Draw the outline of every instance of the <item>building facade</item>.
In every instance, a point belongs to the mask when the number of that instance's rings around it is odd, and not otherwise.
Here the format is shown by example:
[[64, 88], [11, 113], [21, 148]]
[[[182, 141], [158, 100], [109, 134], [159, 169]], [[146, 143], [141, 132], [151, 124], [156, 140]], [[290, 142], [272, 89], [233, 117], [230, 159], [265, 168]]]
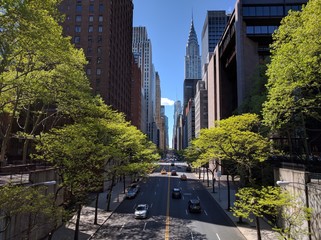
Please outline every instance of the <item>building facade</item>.
[[131, 123], [139, 129], [141, 130], [141, 102], [142, 97], [141, 84], [141, 71], [139, 67], [138, 66], [138, 59], [135, 59], [133, 55], [132, 62], [132, 82], [131, 86], [132, 90], [131, 95]]
[[205, 87], [205, 82], [203, 81], [198, 81], [197, 83], [196, 90], [196, 94], [194, 99], [195, 111], [195, 136], [196, 138], [200, 135], [200, 130], [204, 128], [208, 128], [208, 99], [207, 90]]
[[270, 45], [272, 41], [272, 34], [278, 27], [282, 18], [287, 15], [289, 10], [299, 10], [308, 0], [237, 0], [235, 6], [234, 10], [230, 17], [222, 37], [215, 49], [209, 63], [207, 76], [208, 98], [208, 117], [209, 127], [214, 126], [214, 121], [230, 117], [233, 113], [238, 111], [244, 100], [248, 97], [253, 86], [253, 79], [258, 78], [258, 69], [261, 64], [265, 64], [270, 55]]
[[127, 120], [131, 120], [131, 81], [132, 67], [131, 69], [132, 57], [131, 45], [132, 41], [133, 5], [132, 0], [115, 0], [93, 1], [85, 1], [63, 0], [60, 5], [59, 10], [66, 16], [65, 20], [62, 24], [64, 35], [69, 36], [76, 47], [83, 49], [88, 62], [85, 70], [90, 81], [94, 94], [99, 94], [107, 105], [110, 105], [114, 109], [124, 113]]
[[206, 66], [208, 63], [214, 51], [215, 47], [219, 41], [220, 40], [225, 28], [229, 17], [226, 13], [225, 11], [207, 11], [207, 13], [202, 30], [201, 43], [202, 48], [201, 49], [201, 61], [202, 71], [203, 75], [206, 70]]
[[147, 29], [144, 27], [134, 27], [133, 32], [132, 51], [134, 55], [138, 58], [138, 65], [141, 70], [141, 82], [143, 91], [142, 100], [142, 131], [147, 135], [150, 140], [153, 140], [153, 135], [155, 127], [154, 115], [153, 110], [153, 105], [155, 100], [152, 98], [153, 90], [154, 85], [155, 87], [154, 79], [155, 81], [154, 72], [152, 61], [152, 47], [151, 42], [147, 34]]

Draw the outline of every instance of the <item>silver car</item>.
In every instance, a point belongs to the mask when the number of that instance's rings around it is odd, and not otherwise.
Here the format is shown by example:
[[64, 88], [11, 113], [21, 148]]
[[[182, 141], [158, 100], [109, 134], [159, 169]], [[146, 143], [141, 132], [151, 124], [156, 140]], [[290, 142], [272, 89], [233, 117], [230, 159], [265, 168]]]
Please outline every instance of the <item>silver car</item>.
[[139, 204], [135, 209], [135, 218], [147, 218], [148, 210], [148, 205], [146, 204]]

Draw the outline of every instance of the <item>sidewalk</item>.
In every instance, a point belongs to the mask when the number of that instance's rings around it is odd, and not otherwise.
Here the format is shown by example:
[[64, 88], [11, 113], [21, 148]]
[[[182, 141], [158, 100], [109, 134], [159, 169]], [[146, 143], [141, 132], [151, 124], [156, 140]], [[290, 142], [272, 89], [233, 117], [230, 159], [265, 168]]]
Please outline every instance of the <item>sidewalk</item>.
[[[228, 216], [234, 223], [236, 227], [237, 227], [247, 240], [257, 240], [257, 232], [255, 222], [256, 221], [250, 222], [244, 218], [242, 224], [238, 223], [239, 219], [233, 215], [231, 211], [227, 211], [228, 204], [228, 200], [227, 181], [226, 175], [222, 175], [219, 180], [220, 181], [216, 180], [215, 185], [215, 193], [213, 193], [212, 181], [210, 176], [209, 186], [208, 188], [207, 184], [206, 176], [203, 183], [203, 178], [199, 179], [199, 180], [209, 192], [216, 201], [221, 207]], [[274, 240], [278, 239], [279, 234], [272, 230], [271, 226], [263, 219], [260, 218], [261, 236], [262, 240]], [[236, 189], [230, 178], [230, 207], [232, 207], [235, 200], [235, 195]], [[198, 173], [195, 173], [197, 180], [199, 176]]]
[[[88, 206], [84, 206], [82, 210], [80, 219], [79, 236], [79, 240], [85, 240], [90, 239], [105, 221], [109, 219], [113, 212], [120, 204], [124, 200], [125, 196], [123, 192], [123, 181], [117, 183], [113, 188], [110, 204], [110, 211], [106, 212], [107, 205], [106, 203], [107, 191], [105, 191], [99, 195], [98, 212], [98, 220], [97, 218], [98, 225], [94, 225], [95, 205], [95, 200]], [[59, 228], [53, 235], [52, 240], [74, 240], [75, 224], [76, 217], [74, 216], [71, 220], [64, 225]], [[130, 183], [130, 181], [126, 179], [126, 188]]]

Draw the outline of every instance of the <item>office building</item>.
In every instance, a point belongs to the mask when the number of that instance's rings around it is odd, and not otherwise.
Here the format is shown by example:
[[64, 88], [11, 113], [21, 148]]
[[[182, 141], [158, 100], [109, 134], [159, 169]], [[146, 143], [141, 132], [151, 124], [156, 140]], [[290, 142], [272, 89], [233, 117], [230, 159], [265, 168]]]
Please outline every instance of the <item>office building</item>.
[[272, 42], [272, 33], [277, 29], [280, 24], [281, 19], [285, 16], [290, 9], [295, 10], [301, 9], [302, 4], [306, 4], [307, 0], [236, 0], [235, 8], [228, 21], [227, 26], [220, 40], [215, 49], [208, 65], [206, 83], [208, 91], [208, 119], [209, 127], [214, 126], [214, 121], [230, 117], [233, 113], [238, 111], [244, 100], [248, 97], [253, 86], [253, 79], [257, 78], [258, 70], [260, 64], [265, 64], [270, 55], [270, 45]]
[[72, 0], [63, 0], [59, 8], [62, 13], [65, 14], [65, 20], [62, 24], [64, 35], [69, 36], [77, 48], [82, 48], [84, 52], [88, 62], [85, 70], [90, 81], [94, 94], [99, 94], [108, 106], [109, 104], [114, 109], [124, 113], [127, 120], [131, 120], [131, 83], [132, 79], [131, 75], [132, 71], [131, 65], [132, 61], [132, 53], [131, 49], [132, 37], [133, 4], [131, 0], [78, 1]]
[[147, 135], [150, 140], [153, 140], [153, 135], [155, 135], [155, 129], [156, 125], [154, 119], [153, 105], [156, 100], [152, 98], [155, 97], [155, 92], [152, 87], [155, 87], [155, 79], [154, 74], [155, 76], [154, 68], [152, 62], [152, 45], [147, 33], [147, 29], [144, 27], [134, 27], [133, 29], [132, 50], [133, 54], [138, 57], [138, 65], [141, 70], [141, 82], [143, 91], [142, 100], [142, 131]]
[[201, 40], [201, 59], [202, 73], [204, 74], [205, 70], [210, 58], [212, 55], [216, 45], [219, 41], [220, 40], [226, 26], [229, 17], [226, 13], [225, 11], [207, 11], [207, 14], [204, 23], [202, 31]]

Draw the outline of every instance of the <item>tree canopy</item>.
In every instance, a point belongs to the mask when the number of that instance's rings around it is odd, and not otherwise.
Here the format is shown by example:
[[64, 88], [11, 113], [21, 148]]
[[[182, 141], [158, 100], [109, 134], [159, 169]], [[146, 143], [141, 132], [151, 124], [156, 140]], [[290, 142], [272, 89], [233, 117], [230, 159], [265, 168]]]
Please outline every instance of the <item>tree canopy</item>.
[[319, 20], [321, 16], [321, 0], [310, 0], [301, 12], [295, 11], [290, 11], [288, 16], [283, 19], [279, 28], [273, 35], [272, 54], [270, 63], [267, 70], [268, 80], [267, 86], [268, 92], [267, 100], [264, 104], [263, 112], [264, 122], [274, 130], [285, 128], [293, 125], [300, 126], [304, 126], [304, 119], [311, 118], [321, 122], [321, 116], [320, 108], [321, 102], [320, 82], [321, 70], [321, 23]]
[[202, 129], [201, 132], [200, 137], [192, 141], [192, 145], [186, 150], [186, 156], [193, 156], [198, 158], [194, 160], [194, 166], [201, 166], [208, 163], [210, 159], [225, 160], [232, 160], [237, 164], [239, 173], [244, 177], [250, 181], [252, 180], [252, 176], [251, 169], [257, 164], [267, 159], [270, 153], [270, 144], [267, 138], [263, 137], [259, 132], [260, 126], [260, 121], [257, 115], [253, 114], [242, 114], [244, 115], [235, 116], [216, 122], [215, 127], [208, 129]]

